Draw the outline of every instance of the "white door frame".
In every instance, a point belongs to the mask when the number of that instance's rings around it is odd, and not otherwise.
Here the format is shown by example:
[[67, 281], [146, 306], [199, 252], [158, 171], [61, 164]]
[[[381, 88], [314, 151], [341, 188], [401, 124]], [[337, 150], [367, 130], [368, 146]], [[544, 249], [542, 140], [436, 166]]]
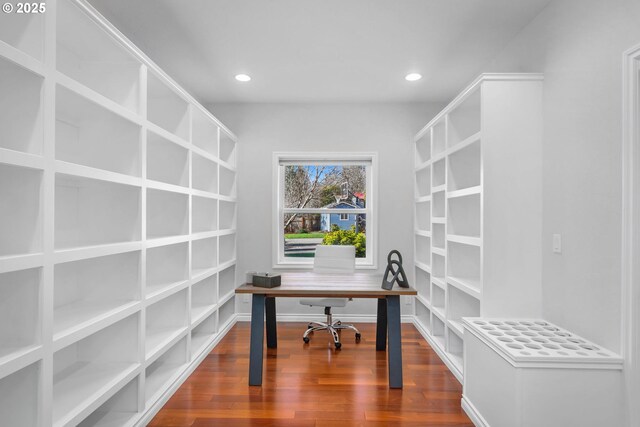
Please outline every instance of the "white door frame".
[[640, 232], [640, 45], [623, 53], [623, 145], [622, 160], [623, 180], [622, 269], [622, 328], [623, 338], [622, 349], [625, 362], [625, 374], [627, 390], [627, 405], [628, 425], [633, 426], [640, 425]]

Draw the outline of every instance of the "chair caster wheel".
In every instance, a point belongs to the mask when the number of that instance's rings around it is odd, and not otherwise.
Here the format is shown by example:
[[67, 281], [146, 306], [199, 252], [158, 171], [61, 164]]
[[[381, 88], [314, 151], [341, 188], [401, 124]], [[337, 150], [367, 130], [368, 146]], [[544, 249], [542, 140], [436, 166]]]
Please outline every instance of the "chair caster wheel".
[[336, 325], [342, 325], [341, 321], [338, 320], [336, 323]]
[[341, 343], [340, 342], [336, 342], [335, 344], [335, 348], [338, 349], [342, 348], [341, 347]]
[[313, 326], [313, 325], [309, 323], [307, 327], [307, 329], [311, 329]]
[[304, 344], [305, 343], [309, 343], [310, 339], [307, 337], [303, 337]]
[[361, 334], [360, 333], [356, 333], [355, 336], [356, 342], [360, 342], [361, 338]]

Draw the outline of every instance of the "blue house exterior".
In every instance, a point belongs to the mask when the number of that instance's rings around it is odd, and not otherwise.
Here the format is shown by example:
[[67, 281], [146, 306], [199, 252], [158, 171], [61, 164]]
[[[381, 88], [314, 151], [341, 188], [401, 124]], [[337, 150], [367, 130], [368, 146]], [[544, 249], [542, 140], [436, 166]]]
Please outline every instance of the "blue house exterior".
[[[328, 214], [321, 214], [321, 231], [330, 231], [333, 225], [337, 225], [341, 229], [348, 229], [355, 225], [356, 231], [358, 231], [358, 224], [364, 220], [364, 216], [361, 214], [351, 214], [347, 213], [343, 214], [337, 213], [332, 213]], [[353, 196], [351, 201], [344, 200], [324, 206], [324, 208], [354, 209], [366, 207], [363, 200]]]

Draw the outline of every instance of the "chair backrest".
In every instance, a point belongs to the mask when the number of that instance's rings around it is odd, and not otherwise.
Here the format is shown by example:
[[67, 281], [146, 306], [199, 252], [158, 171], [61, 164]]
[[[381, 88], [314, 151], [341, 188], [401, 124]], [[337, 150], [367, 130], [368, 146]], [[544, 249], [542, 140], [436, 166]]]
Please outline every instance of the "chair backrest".
[[353, 273], [355, 270], [355, 247], [348, 245], [318, 245], [315, 250], [315, 254], [313, 271], [316, 273]]

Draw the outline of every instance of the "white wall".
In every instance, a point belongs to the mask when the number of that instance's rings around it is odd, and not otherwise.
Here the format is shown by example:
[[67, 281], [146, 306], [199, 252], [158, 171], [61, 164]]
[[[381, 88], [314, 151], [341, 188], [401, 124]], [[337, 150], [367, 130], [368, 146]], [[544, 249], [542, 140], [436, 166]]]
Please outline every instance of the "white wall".
[[[413, 257], [413, 135], [441, 109], [443, 105], [402, 104], [219, 104], [209, 106], [210, 110], [239, 136], [238, 155], [238, 273], [242, 276], [247, 271], [272, 271], [272, 152], [277, 151], [377, 152], [379, 164], [378, 176], [379, 184], [379, 240], [378, 257], [381, 274], [384, 266], [381, 262], [391, 249], [399, 249], [406, 260], [405, 264], [411, 265]], [[299, 305], [296, 299], [278, 299], [277, 304], [278, 313], [322, 314], [322, 309], [312, 309]], [[375, 314], [375, 300], [355, 300], [342, 311], [349, 314]], [[238, 312], [250, 312], [250, 303], [239, 298]], [[413, 274], [412, 268], [407, 268], [407, 274]], [[403, 305], [405, 313], [413, 312]]]
[[[555, 0], [513, 40], [485, 71], [541, 71], [545, 73], [544, 95], [543, 190], [543, 311], [546, 318], [615, 351], [621, 351], [621, 232], [622, 52], [640, 42], [640, 0]], [[563, 254], [552, 254], [552, 236], [555, 232], [562, 234]]]

